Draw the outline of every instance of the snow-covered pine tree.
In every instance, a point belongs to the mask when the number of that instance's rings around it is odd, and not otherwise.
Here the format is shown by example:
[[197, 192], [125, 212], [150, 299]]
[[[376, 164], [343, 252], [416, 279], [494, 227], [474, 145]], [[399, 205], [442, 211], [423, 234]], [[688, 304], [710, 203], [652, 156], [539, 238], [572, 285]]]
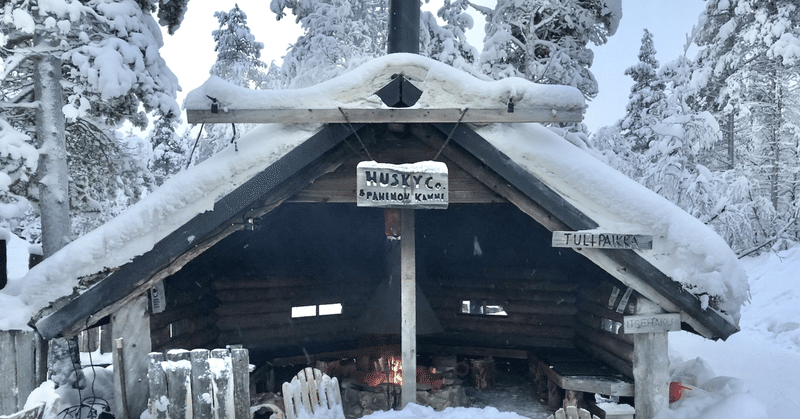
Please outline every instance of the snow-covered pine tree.
[[237, 4], [228, 12], [218, 11], [213, 14], [219, 21], [219, 29], [212, 32], [215, 43], [215, 50], [217, 54], [216, 62], [212, 66], [210, 73], [236, 85], [249, 88], [260, 88], [264, 80], [267, 65], [260, 59], [264, 44], [256, 41], [247, 24], [247, 17]]
[[[211, 33], [215, 41], [215, 50], [217, 54], [217, 59], [210, 69], [209, 73], [236, 85], [254, 89], [265, 88], [271, 81], [266, 72], [267, 66], [260, 58], [261, 52], [264, 47], [263, 43], [257, 42], [248, 25], [246, 13], [236, 4], [229, 12], [219, 11], [214, 13], [220, 27]], [[195, 162], [203, 161], [231, 144], [231, 140], [250, 130], [255, 125], [249, 124], [238, 124], [234, 126], [229, 124], [206, 125], [199, 141]]]
[[473, 17], [467, 11], [470, 5], [469, 0], [444, 0], [443, 5], [437, 10], [437, 15], [445, 23], [442, 27], [431, 12], [422, 12], [421, 17], [421, 41], [420, 54], [450, 65], [480, 77], [481, 73], [477, 71], [475, 64], [478, 54], [477, 49], [468, 43], [466, 32], [474, 27]]
[[154, 177], [156, 185], [162, 185], [169, 177], [178, 172], [186, 165], [189, 154], [188, 139], [187, 135], [181, 136], [176, 133], [173, 120], [174, 118], [170, 116], [158, 115], [154, 121], [153, 128], [149, 138], [149, 142], [152, 146], [152, 154], [149, 159], [148, 168]]
[[[15, 194], [39, 204], [36, 208], [42, 213], [45, 256], [51, 254], [72, 236], [84, 231], [70, 228], [68, 218], [62, 213], [68, 196], [73, 215], [94, 206], [93, 200], [101, 203], [118, 200], [118, 190], [126, 191], [131, 202], [138, 198], [134, 185], [148, 178], [130, 166], [128, 161], [112, 161], [127, 152], [112, 130], [125, 119], [143, 128], [147, 121], [145, 114], [138, 109], [180, 112], [174, 99], [178, 82], [157, 53], [161, 42], [159, 29], [151, 15], [158, 7], [171, 2], [170, 10], [158, 9], [162, 21], [174, 29], [180, 24], [186, 0], [126, 0], [122, 1], [100, 0], [87, 3], [78, 1], [44, 2], [29, 0], [11, 0], [2, 3], [3, 12], [0, 21], [3, 67], [0, 79], [6, 132], [13, 130], [23, 135], [10, 135], [3, 138], [28, 138], [35, 147], [45, 140], [49, 152], [41, 155], [54, 160], [55, 168], [64, 167], [60, 174], [43, 163], [37, 169], [38, 182], [32, 182], [32, 177], [12, 175], [17, 181], [13, 186]], [[38, 213], [33, 212], [30, 219], [16, 225], [17, 232], [27, 224], [29, 231], [37, 231]], [[73, 182], [87, 176], [86, 187], [94, 191], [94, 196]], [[53, 193], [40, 196], [41, 185], [55, 186]], [[55, 179], [71, 179], [70, 192], [65, 184], [56, 184]], [[49, 209], [47, 203], [61, 203], [59, 212]], [[65, 128], [58, 128], [58, 117], [67, 119]], [[63, 87], [63, 92], [55, 92], [54, 87]], [[37, 116], [46, 120], [34, 122]], [[34, 242], [40, 237], [27, 237]], [[63, 144], [59, 153], [57, 143]]]
[[607, 37], [614, 34], [622, 15], [621, 2], [617, 0], [563, 0], [559, 1], [543, 0], [498, 0], [494, 8], [476, 7], [486, 18], [484, 46], [479, 59], [479, 69], [495, 79], [514, 76], [523, 77], [539, 83], [575, 86], [588, 98], [594, 98], [598, 92], [597, 81], [589, 69], [594, 57], [588, 43], [599, 45], [606, 43]]
[[626, 108], [626, 115], [620, 122], [621, 132], [627, 143], [631, 143], [632, 151], [640, 153], [648, 149], [649, 144], [655, 137], [652, 127], [658, 120], [663, 112], [659, 107], [664, 106], [665, 92], [665, 84], [656, 77], [659, 65], [654, 47], [652, 34], [645, 28], [638, 56], [639, 62], [625, 70], [624, 74], [630, 76], [634, 81]]
[[388, 3], [384, 0], [321, 0], [312, 2], [301, 0], [271, 0], [270, 7], [279, 20], [286, 16], [286, 9], [290, 10], [300, 24], [304, 32], [291, 47], [285, 56], [282, 67], [283, 87], [290, 88], [307, 87], [340, 75], [374, 57], [385, 55], [388, 21]]
[[[800, 54], [800, 13], [797, 2], [788, 0], [770, 1], [746, 0], [710, 0], [706, 8], [696, 42], [701, 48], [698, 55], [698, 67], [691, 80], [696, 89], [694, 108], [712, 111], [729, 133], [724, 145], [728, 152], [728, 166], [750, 180], [754, 190], [750, 191], [752, 214], [750, 220], [755, 232], [753, 246], [774, 242], [778, 236], [798, 239], [797, 220], [796, 180], [797, 155], [791, 147], [798, 123], [794, 104], [797, 100], [797, 67]], [[771, 203], [772, 210], [761, 204], [766, 201]]]

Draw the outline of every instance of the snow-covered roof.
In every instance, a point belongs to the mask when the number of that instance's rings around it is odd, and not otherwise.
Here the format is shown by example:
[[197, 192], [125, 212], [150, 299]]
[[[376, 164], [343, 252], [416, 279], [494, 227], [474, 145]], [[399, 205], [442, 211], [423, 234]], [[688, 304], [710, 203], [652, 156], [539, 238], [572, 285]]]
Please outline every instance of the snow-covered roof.
[[480, 109], [505, 107], [511, 98], [517, 108], [572, 109], [582, 111], [584, 106], [584, 96], [576, 89], [564, 86], [534, 84], [524, 79], [515, 77], [494, 81], [480, 80], [469, 74], [437, 61], [416, 54], [398, 53], [376, 58], [340, 77], [303, 89], [266, 91], [252, 90], [232, 85], [217, 77], [211, 77], [203, 85], [187, 94], [184, 105], [188, 109], [210, 109], [213, 97], [219, 105], [221, 112], [237, 109], [259, 110], [280, 109], [381, 109], [387, 107], [376, 93], [385, 86], [391, 76], [401, 74], [422, 91], [421, 98], [410, 108], [432, 109], [455, 108], [461, 109], [470, 108]]
[[[720, 237], [700, 222], [664, 199], [609, 167], [550, 130], [538, 124], [492, 124], [474, 128], [476, 133], [599, 225], [597, 230], [620, 233], [651, 234], [654, 238], [654, 249], [635, 251], [653, 266], [700, 298], [715, 297], [727, 320], [734, 325], [738, 323], [739, 311], [748, 294], [747, 279], [734, 254]], [[122, 266], [152, 249], [160, 241], [198, 215], [213, 209], [215, 204], [254, 176], [268, 168], [319, 131], [322, 126], [313, 124], [296, 125], [266, 124], [246, 133], [238, 142], [238, 152], [229, 147], [211, 158], [172, 177], [164, 185], [111, 221], [71, 243], [29, 271], [15, 295], [0, 295], [16, 307], [25, 307], [31, 316], [60, 297], [70, 295], [81, 277]], [[512, 93], [527, 101], [542, 103], [576, 104], [580, 95], [575, 88], [540, 86], [520, 80], [485, 83], [448, 66], [406, 54], [393, 57], [377, 59], [350, 73], [312, 88], [289, 92], [247, 91], [213, 80], [188, 95], [187, 102], [202, 101], [213, 85], [219, 100], [226, 100], [226, 93], [266, 106], [277, 101], [305, 106], [334, 106], [363, 103], [377, 106], [373, 100], [358, 95], [373, 91], [374, 86], [364, 89], [362, 76], [375, 68], [403, 68], [405, 73], [426, 80], [420, 106], [463, 106], [471, 101], [500, 100]], [[4, 328], [27, 328], [26, 324], [14, 324], [5, 313], [0, 313], [0, 326]], [[190, 235], [187, 240], [199, 239]]]

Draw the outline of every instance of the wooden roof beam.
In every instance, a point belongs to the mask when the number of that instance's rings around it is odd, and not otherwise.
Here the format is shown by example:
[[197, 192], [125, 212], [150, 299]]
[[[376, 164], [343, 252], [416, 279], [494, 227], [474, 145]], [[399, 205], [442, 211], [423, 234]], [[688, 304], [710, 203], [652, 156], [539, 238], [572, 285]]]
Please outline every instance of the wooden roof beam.
[[337, 109], [232, 109], [213, 112], [209, 109], [187, 109], [187, 120], [190, 124], [205, 123], [375, 123], [455, 123], [459, 121], [466, 123], [524, 123], [528, 122], [547, 123], [581, 122], [583, 118], [583, 109], [567, 108], [523, 108], [517, 107], [510, 112], [508, 108], [467, 108], [462, 118], [463, 109], [456, 108], [426, 109], [417, 108]]

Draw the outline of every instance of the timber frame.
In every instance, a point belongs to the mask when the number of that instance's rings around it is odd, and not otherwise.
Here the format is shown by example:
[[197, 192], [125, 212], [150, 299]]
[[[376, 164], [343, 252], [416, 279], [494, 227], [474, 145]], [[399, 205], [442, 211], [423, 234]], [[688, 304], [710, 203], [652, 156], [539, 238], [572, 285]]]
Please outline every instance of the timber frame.
[[[359, 151], [354, 145], [359, 143], [352, 137], [357, 131], [362, 138], [393, 125], [373, 124], [348, 126], [331, 124], [325, 126], [305, 142], [215, 204], [215, 210], [201, 214], [156, 244], [152, 250], [128, 263], [56, 311], [36, 321], [36, 328], [46, 338], [74, 335], [89, 326], [96, 324], [137, 295], [143, 294], [157, 282], [177, 271], [184, 265], [233, 232], [245, 229], [250, 221], [263, 216], [325, 174], [335, 170], [347, 156]], [[436, 149], [496, 193], [509, 201], [550, 231], [569, 229], [578, 230], [595, 228], [597, 224], [487, 141], [465, 124], [409, 124], [408, 129], [414, 136]], [[713, 339], [728, 337], [739, 329], [713, 310], [703, 310], [699, 300], [631, 250], [615, 250], [584, 249], [576, 251], [622, 282], [669, 311], [681, 313], [682, 321], [689, 329]], [[187, 238], [191, 236], [202, 237], [190, 243]], [[442, 147], [452, 131], [451, 142]]]

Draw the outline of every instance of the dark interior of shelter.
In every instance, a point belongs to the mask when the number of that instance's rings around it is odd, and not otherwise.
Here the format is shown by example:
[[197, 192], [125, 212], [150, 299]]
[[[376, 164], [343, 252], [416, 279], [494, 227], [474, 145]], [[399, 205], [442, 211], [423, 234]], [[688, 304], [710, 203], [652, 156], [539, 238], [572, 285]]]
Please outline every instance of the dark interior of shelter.
[[[400, 354], [399, 240], [387, 238], [392, 210], [358, 207], [354, 204], [284, 203], [248, 228], [228, 236], [165, 281], [167, 310], [151, 317], [153, 350], [241, 345], [250, 351], [253, 386], [257, 393], [274, 393], [305, 365], [315, 366], [360, 390], [391, 385], [390, 376]], [[610, 376], [626, 379], [632, 375], [632, 338], [612, 331], [636, 302], [609, 307], [609, 295], [625, 286], [574, 251], [551, 247], [551, 233], [511, 203], [452, 204], [445, 210], [415, 210], [418, 380], [423, 389], [436, 390], [453, 383], [462, 384], [469, 390], [490, 388], [506, 374], [521, 374], [533, 392], [548, 393], [546, 383], [538, 383], [532, 357], [567, 356], [572, 366], [581, 360], [595, 370], [605, 367]], [[348, 412], [354, 418], [370, 411], [364, 407]], [[465, 404], [448, 395], [442, 404]], [[392, 393], [385, 390], [388, 405], [392, 408]]]

